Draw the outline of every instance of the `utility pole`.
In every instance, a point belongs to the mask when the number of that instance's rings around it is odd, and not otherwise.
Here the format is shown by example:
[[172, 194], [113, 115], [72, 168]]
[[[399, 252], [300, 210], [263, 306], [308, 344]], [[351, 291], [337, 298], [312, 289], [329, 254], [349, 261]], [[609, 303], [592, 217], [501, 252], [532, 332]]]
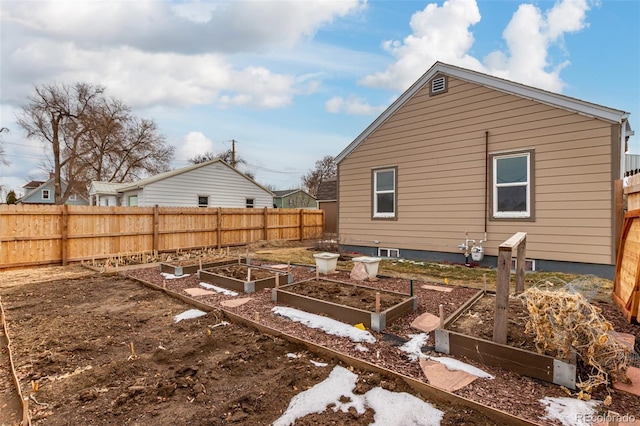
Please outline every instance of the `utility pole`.
[[232, 167], [236, 168], [235, 151], [235, 141], [236, 140], [232, 139], [232, 146], [231, 159], [231, 163]]

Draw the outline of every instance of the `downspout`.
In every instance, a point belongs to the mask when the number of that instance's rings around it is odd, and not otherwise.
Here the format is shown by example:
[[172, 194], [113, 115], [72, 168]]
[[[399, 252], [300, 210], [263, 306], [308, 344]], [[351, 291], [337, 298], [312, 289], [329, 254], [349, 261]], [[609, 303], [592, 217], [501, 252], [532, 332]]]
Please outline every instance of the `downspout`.
[[489, 209], [488, 200], [488, 192], [489, 178], [488, 171], [489, 163], [488, 165], [489, 157], [488, 153], [489, 141], [489, 131], [485, 131], [485, 179], [484, 210], [484, 240], [486, 243], [487, 239], [488, 213], [488, 207]]

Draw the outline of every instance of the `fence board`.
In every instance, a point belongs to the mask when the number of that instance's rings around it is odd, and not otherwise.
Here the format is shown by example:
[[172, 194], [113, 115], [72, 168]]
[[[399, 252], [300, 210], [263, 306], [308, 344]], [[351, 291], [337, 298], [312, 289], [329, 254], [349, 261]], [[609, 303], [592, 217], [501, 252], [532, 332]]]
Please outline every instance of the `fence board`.
[[67, 206], [66, 220], [67, 226], [63, 233], [63, 207], [47, 205], [1, 205], [0, 210], [0, 269], [6, 268], [53, 264], [151, 252], [183, 250], [195, 248], [243, 245], [262, 240], [291, 240], [321, 238], [324, 222], [323, 210], [211, 208]]

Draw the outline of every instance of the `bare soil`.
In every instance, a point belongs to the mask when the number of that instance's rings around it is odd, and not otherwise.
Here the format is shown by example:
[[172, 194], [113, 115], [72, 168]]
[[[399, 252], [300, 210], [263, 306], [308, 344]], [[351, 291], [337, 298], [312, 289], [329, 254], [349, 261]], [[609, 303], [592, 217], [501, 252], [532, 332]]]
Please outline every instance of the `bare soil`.
[[[200, 318], [174, 323], [173, 316], [193, 307], [134, 281], [140, 280], [187, 295], [185, 289], [200, 286], [196, 275], [166, 281], [156, 266], [121, 272], [119, 276], [107, 276], [72, 265], [0, 273], [0, 295], [7, 314], [18, 373], [24, 394], [31, 395], [30, 408], [35, 425], [89, 424], [93, 425], [202, 424], [218, 425], [235, 424], [250, 425], [269, 424], [281, 415], [293, 396], [324, 379], [338, 361], [319, 357], [288, 341], [236, 324], [220, 325], [227, 319], [218, 309]], [[226, 310], [264, 325], [422, 381], [427, 381], [416, 363], [397, 347], [419, 331], [409, 325], [419, 315], [426, 312], [437, 314], [441, 304], [447, 317], [476, 293], [478, 289], [447, 285], [448, 293], [422, 286], [443, 284], [441, 280], [419, 275], [382, 277], [377, 281], [362, 282], [350, 279], [348, 270], [341, 270], [330, 279], [406, 294], [413, 285], [419, 309], [395, 321], [384, 333], [372, 332], [377, 343], [358, 345], [346, 338], [338, 338], [272, 314], [271, 289], [240, 296], [251, 299], [245, 304]], [[568, 396], [557, 386], [462, 359], [496, 376], [494, 380], [479, 379], [455, 394], [523, 418], [548, 425], [540, 398]], [[479, 302], [454, 325], [465, 334], [492, 337], [493, 302], [489, 296]], [[331, 410], [299, 419], [297, 425], [362, 425], [372, 423], [373, 413], [335, 413]], [[510, 306], [509, 344], [524, 348], [534, 348], [532, 337], [522, 333], [526, 313], [518, 301]], [[471, 409], [434, 402], [435, 406], [447, 413], [444, 424], [496, 424]], [[362, 393], [374, 386], [415, 394], [403, 381], [356, 370], [360, 377], [358, 388]], [[627, 323], [617, 308], [604, 297], [596, 301], [617, 331], [640, 335], [640, 325]], [[11, 417], [10, 380], [0, 365], [0, 424], [15, 425], [16, 416]], [[613, 411], [640, 417], [640, 398], [611, 390]], [[295, 282], [316, 278], [314, 268], [292, 265]], [[198, 301], [216, 307], [233, 297], [217, 293], [198, 297]], [[431, 335], [423, 351], [431, 355], [434, 342]], [[592, 396], [602, 401], [609, 391], [603, 389]], [[309, 360], [325, 362], [329, 366], [318, 369]], [[37, 381], [38, 392], [30, 393]]]
[[248, 278], [248, 272], [251, 268], [251, 280], [258, 280], [267, 278], [271, 278], [275, 276], [275, 272], [264, 269], [242, 265], [233, 264], [235, 265], [219, 266], [205, 270], [210, 273], [224, 276], [245, 282]]
[[317, 279], [310, 280], [286, 286], [283, 290], [320, 300], [331, 302], [337, 304], [371, 312], [375, 312], [376, 306], [376, 294], [380, 294], [380, 310], [384, 311], [408, 299], [409, 295], [401, 295], [394, 293], [382, 291], [359, 285], [342, 283], [336, 281]]
[[[34, 425], [139, 425], [158, 424], [185, 425], [270, 424], [283, 413], [292, 397], [326, 378], [337, 361], [321, 358], [290, 342], [232, 323], [223, 325], [224, 316], [219, 310], [195, 319], [174, 322], [174, 316], [193, 307], [125, 277], [94, 274], [84, 277], [2, 287], [2, 300], [11, 328], [13, 348], [23, 392], [31, 396], [30, 409]], [[300, 419], [298, 425], [334, 424], [343, 425], [363, 425], [371, 423], [373, 414], [370, 409], [362, 416], [354, 412], [338, 413], [329, 410]], [[376, 386], [399, 392], [415, 393], [403, 382], [379, 375], [355, 370], [360, 376], [357, 392], [364, 392]], [[434, 404], [447, 412], [444, 424], [493, 424], [482, 415], [466, 408]], [[0, 401], [2, 424], [16, 424]], [[0, 380], [0, 388], [8, 389], [7, 376]], [[328, 363], [327, 367], [316, 367], [310, 360]], [[37, 382], [38, 391], [31, 392]]]

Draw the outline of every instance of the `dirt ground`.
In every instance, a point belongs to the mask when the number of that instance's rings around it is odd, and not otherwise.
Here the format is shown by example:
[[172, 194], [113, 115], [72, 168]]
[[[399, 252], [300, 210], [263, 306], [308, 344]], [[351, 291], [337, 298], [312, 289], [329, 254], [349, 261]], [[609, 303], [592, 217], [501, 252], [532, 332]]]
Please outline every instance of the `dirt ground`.
[[[287, 341], [236, 324], [220, 325], [227, 319], [218, 309], [200, 318], [174, 323], [174, 316], [193, 307], [134, 281], [141, 280], [186, 295], [185, 289], [199, 286], [196, 274], [169, 281], [164, 278], [155, 264], [109, 276], [76, 266], [33, 269], [0, 274], [0, 295], [7, 314], [18, 373], [24, 395], [31, 395], [30, 406], [35, 425], [89, 424], [93, 425], [202, 424], [270, 424], [282, 414], [293, 396], [326, 378], [338, 361], [319, 357]], [[348, 339], [331, 336], [272, 314], [271, 289], [237, 297], [250, 299], [246, 304], [227, 308], [231, 312], [262, 324], [423, 381], [423, 372], [397, 348], [418, 331], [409, 324], [423, 312], [437, 313], [441, 304], [447, 317], [479, 290], [450, 285], [447, 292], [432, 289], [433, 282], [397, 277], [362, 283], [349, 279], [349, 272], [343, 270], [332, 276], [332, 280], [369, 286], [407, 294], [412, 284], [418, 299], [418, 310], [395, 321], [386, 333], [374, 333], [378, 341], [362, 351]], [[548, 423], [541, 419], [545, 412], [537, 401], [545, 396], [568, 396], [557, 386], [543, 383], [496, 368], [475, 365], [495, 376], [495, 380], [481, 379], [458, 391], [458, 395], [535, 422]], [[458, 331], [491, 338], [493, 323], [493, 304], [485, 298], [459, 320]], [[369, 409], [364, 415], [328, 411], [299, 419], [298, 425], [363, 425], [372, 423], [373, 413]], [[443, 424], [496, 424], [478, 412], [451, 404], [433, 403], [447, 413]], [[365, 392], [374, 386], [415, 394], [403, 381], [355, 370], [359, 375], [358, 392]], [[511, 344], [525, 348], [532, 347], [532, 337], [521, 333], [524, 310], [519, 302], [513, 302], [509, 335]], [[0, 424], [14, 425], [16, 416], [11, 417], [10, 382], [2, 361], [0, 365]], [[640, 325], [627, 323], [614, 305], [600, 300], [599, 305], [617, 331], [640, 334]], [[614, 390], [612, 410], [622, 413], [640, 415], [640, 399]], [[198, 297], [198, 301], [216, 307], [232, 297], [216, 293]], [[313, 269], [292, 265], [296, 282], [316, 278]], [[328, 363], [327, 367], [317, 368], [310, 360]], [[434, 343], [431, 337], [423, 351], [429, 352]], [[603, 400], [607, 390], [593, 396]], [[514, 389], [518, 389], [518, 398], [513, 398]], [[30, 393], [37, 382], [38, 391]]]
[[[337, 361], [321, 358], [286, 340], [257, 332], [253, 329], [233, 324], [224, 324], [225, 317], [217, 310], [199, 318], [174, 322], [174, 316], [192, 307], [125, 277], [94, 274], [83, 277], [2, 287], [2, 300], [10, 327], [18, 374], [25, 395], [31, 395], [30, 406], [33, 424], [54, 425], [169, 425], [224, 424], [269, 425], [283, 413], [292, 397], [326, 378]], [[339, 425], [364, 425], [372, 422], [373, 414], [369, 409], [364, 415], [329, 411], [308, 416], [295, 423], [302, 425], [334, 424]], [[357, 392], [364, 392], [376, 386], [399, 392], [415, 393], [403, 382], [356, 370], [360, 376]], [[436, 405], [447, 412], [444, 424], [493, 424], [479, 413], [461, 407]], [[4, 406], [0, 424], [15, 424]], [[316, 367], [310, 360], [329, 364], [324, 367]], [[5, 377], [0, 387], [9, 387]], [[36, 382], [38, 391], [31, 392]]]
[[409, 295], [401, 295], [393, 293], [381, 291], [360, 285], [345, 284], [331, 280], [314, 279], [290, 285], [283, 289], [284, 290], [316, 299], [371, 312], [375, 312], [376, 306], [376, 293], [380, 293], [380, 310], [384, 311], [408, 299]]

